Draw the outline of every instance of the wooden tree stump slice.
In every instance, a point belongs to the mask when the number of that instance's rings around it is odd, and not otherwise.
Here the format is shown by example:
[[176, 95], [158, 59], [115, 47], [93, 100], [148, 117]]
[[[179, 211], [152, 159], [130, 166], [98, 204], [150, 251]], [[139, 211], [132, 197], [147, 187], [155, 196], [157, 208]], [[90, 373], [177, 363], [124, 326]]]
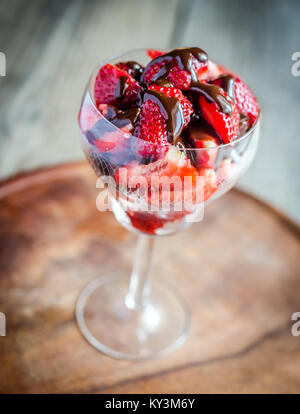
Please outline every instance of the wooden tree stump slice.
[[188, 340], [181, 348], [157, 360], [136, 363], [111, 359], [92, 348], [80, 334], [75, 321], [74, 312], [76, 300], [81, 290], [89, 281], [105, 272], [130, 266], [133, 260], [136, 237], [120, 226], [110, 212], [100, 213], [96, 208], [96, 180], [90, 167], [84, 163], [75, 163], [21, 175], [0, 184], [0, 311], [6, 315], [6, 336], [0, 337], [0, 392], [15, 393], [116, 393], [127, 392], [145, 393], [288, 392], [300, 392], [300, 338], [291, 334], [291, 315], [300, 310], [300, 230], [295, 224], [269, 206], [235, 189], [206, 208], [204, 221], [194, 224], [186, 231], [171, 237], [157, 239], [153, 277], [164, 277], [179, 291], [189, 305], [192, 319]]

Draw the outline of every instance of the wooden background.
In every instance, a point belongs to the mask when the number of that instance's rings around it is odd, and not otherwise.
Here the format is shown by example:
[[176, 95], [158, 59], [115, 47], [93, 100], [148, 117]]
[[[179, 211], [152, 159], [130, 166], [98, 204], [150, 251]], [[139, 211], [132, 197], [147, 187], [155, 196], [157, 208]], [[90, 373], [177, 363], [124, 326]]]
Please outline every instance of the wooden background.
[[300, 146], [299, 121], [300, 77], [293, 77], [291, 73], [291, 54], [300, 50], [300, 2], [296, 0], [259, 0], [251, 1], [229, 0], [192, 1], [164, 0], [55, 0], [0, 0], [0, 50], [7, 54], [7, 76], [0, 78], [0, 178], [21, 170], [83, 157], [78, 142], [78, 129], [76, 123], [76, 116], [84, 85], [92, 69], [101, 59], [121, 50], [147, 46], [168, 47], [182, 45], [198, 45], [207, 50], [210, 55], [236, 71], [252, 86], [259, 98], [264, 114], [261, 145], [256, 160], [240, 185], [278, 206], [300, 222]]
[[168, 238], [159, 238], [156, 242], [152, 275], [158, 281], [165, 279], [179, 292], [188, 305], [191, 316], [191, 328], [186, 343], [177, 350], [157, 359], [138, 363], [115, 360], [95, 350], [81, 335], [75, 321], [74, 309], [79, 293], [86, 284], [101, 274], [132, 266], [136, 237], [117, 222], [111, 212], [99, 213], [94, 203], [98, 192], [94, 184], [94, 173], [87, 163], [71, 164], [23, 176], [0, 186], [0, 309], [7, 316], [7, 337], [0, 337], [0, 393], [213, 393], [300, 393], [300, 336], [293, 336], [291, 315], [299, 310], [300, 272], [300, 228], [268, 206], [236, 190], [231, 191], [206, 209], [204, 222], [195, 223], [187, 230]]

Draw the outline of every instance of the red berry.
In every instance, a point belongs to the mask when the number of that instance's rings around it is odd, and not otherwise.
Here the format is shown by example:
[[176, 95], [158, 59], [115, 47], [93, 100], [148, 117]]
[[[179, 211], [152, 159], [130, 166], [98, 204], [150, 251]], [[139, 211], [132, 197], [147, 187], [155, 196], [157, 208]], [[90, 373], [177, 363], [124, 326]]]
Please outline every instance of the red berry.
[[[246, 84], [234, 74], [230, 74], [233, 78], [233, 88], [234, 100], [238, 110], [241, 114], [249, 118], [250, 124], [251, 126], [255, 122], [258, 116], [259, 110], [258, 104], [256, 99], [254, 95]], [[212, 81], [212, 84], [217, 85], [223, 88], [227, 92], [224, 88], [224, 76], [220, 76]]]
[[147, 54], [151, 59], [155, 59], [155, 58], [160, 56], [164, 54], [164, 52], [157, 50], [153, 49], [149, 49], [148, 51], [147, 49]]
[[240, 79], [236, 77], [234, 84], [235, 103], [236, 103], [239, 112], [244, 115], [249, 116], [251, 124], [254, 124], [258, 116], [259, 111], [259, 107], [256, 98], [248, 86]]
[[138, 82], [133, 79], [126, 71], [122, 70], [116, 66], [108, 64], [100, 68], [95, 81], [94, 92], [97, 107], [100, 104], [108, 104], [117, 106], [119, 108], [127, 108], [132, 106], [136, 106], [139, 102], [140, 98], [141, 87]]
[[174, 97], [178, 99], [180, 101], [182, 108], [184, 116], [185, 126], [189, 123], [191, 114], [193, 113], [193, 107], [191, 103], [183, 94], [180, 89], [173, 88], [169, 87], [165, 87], [156, 85], [152, 85], [148, 88], [151, 90], [155, 90], [168, 96], [169, 97]]
[[[158, 73], [160, 69], [167, 65], [170, 67], [166, 76], [166, 79], [172, 83], [174, 87], [180, 89], [184, 90], [188, 89], [191, 83], [191, 74], [189, 71], [183, 70], [180, 68], [175, 58], [170, 62], [170, 59], [166, 57], [167, 58], [160, 61], [156, 61], [150, 62], [144, 71], [142, 78], [143, 82], [148, 86], [152, 83], [155, 83], [156, 79], [155, 78]], [[193, 65], [199, 79], [200, 80], [204, 80], [206, 77], [207, 68], [207, 64], [204, 64], [193, 57]]]
[[140, 120], [137, 129], [137, 136], [143, 140], [147, 141], [147, 144], [140, 143], [138, 151], [140, 155], [145, 156], [149, 155], [158, 158], [159, 154], [164, 153], [168, 145], [168, 136], [166, 126], [166, 122], [161, 112], [159, 105], [155, 103], [150, 100], [146, 100], [142, 105], [140, 116]]
[[[199, 104], [202, 114], [203, 118], [213, 127], [220, 137], [225, 143], [229, 143], [237, 138], [239, 130], [239, 113], [236, 105], [231, 102], [232, 111], [231, 115], [226, 114], [220, 111], [217, 103], [213, 102], [208, 102], [204, 96], [200, 96], [199, 100]], [[229, 101], [231, 100], [226, 93], [221, 89], [223, 96]]]

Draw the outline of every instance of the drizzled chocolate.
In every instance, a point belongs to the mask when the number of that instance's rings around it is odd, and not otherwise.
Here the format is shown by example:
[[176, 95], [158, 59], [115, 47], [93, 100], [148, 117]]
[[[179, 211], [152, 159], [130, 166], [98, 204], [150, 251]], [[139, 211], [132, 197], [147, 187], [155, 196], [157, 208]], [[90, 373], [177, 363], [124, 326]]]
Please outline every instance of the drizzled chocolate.
[[128, 130], [132, 132], [134, 128], [138, 119], [140, 112], [140, 108], [136, 107], [132, 108], [125, 111], [118, 111], [118, 112], [115, 117], [110, 120], [116, 127], [121, 128], [125, 126], [128, 126]]
[[124, 97], [127, 86], [128, 77], [126, 76], [121, 76], [118, 81], [115, 90], [114, 95], [117, 100], [122, 100], [123, 96]]
[[220, 87], [216, 85], [208, 84], [197, 81], [192, 83], [189, 89], [189, 94], [193, 95], [201, 95], [205, 97], [207, 101], [216, 103], [220, 111], [230, 116], [232, 113], [232, 107], [230, 102], [223, 96], [222, 91]]
[[119, 110], [119, 109], [115, 107], [110, 105], [106, 105], [106, 109], [105, 118], [109, 120], [112, 124], [119, 128], [121, 128], [127, 126], [127, 130], [132, 133], [134, 129], [138, 119], [140, 112], [140, 108], [137, 107], [131, 108], [127, 110]]
[[[172, 86], [167, 78], [174, 64], [174, 60], [176, 61], [180, 69], [187, 71], [191, 74], [191, 84], [188, 91], [186, 93], [189, 95], [194, 95], [194, 98], [199, 99], [199, 95], [204, 96], [207, 101], [216, 103], [220, 111], [230, 116], [232, 113], [232, 107], [230, 102], [223, 95], [221, 87], [201, 82], [198, 79], [195, 67], [195, 59], [204, 64], [207, 64], [208, 60], [208, 56], [206, 52], [201, 49], [196, 47], [190, 48], [179, 48], [156, 58], [147, 66], [141, 78], [142, 83], [147, 72], [147, 68], [155, 63], [166, 62], [163, 67], [159, 70], [152, 80], [152, 83], [158, 84], [162, 86], [168, 85]], [[227, 84], [229, 92], [232, 96], [233, 84], [230, 78], [224, 80]]]
[[250, 120], [248, 116], [241, 113], [240, 112], [239, 127], [239, 137], [243, 136], [247, 131], [249, 128], [250, 124]]
[[184, 117], [181, 104], [178, 99], [173, 97], [169, 97], [163, 93], [156, 90], [147, 90], [144, 95], [144, 101], [150, 100], [159, 106], [162, 114], [166, 122], [169, 143], [173, 143], [175, 141], [176, 137], [178, 137], [182, 131], [184, 124]]
[[[231, 100], [225, 98], [223, 89], [232, 100], [234, 96], [234, 78], [230, 75], [225, 75], [220, 77], [220, 86], [206, 83], [199, 81], [197, 75], [197, 67], [195, 64], [195, 60], [206, 66], [208, 62], [208, 55], [202, 49], [195, 47], [189, 48], [179, 48], [153, 59], [143, 71], [143, 67], [134, 61], [121, 62], [122, 65], [126, 65], [128, 73], [143, 84], [145, 75], [148, 68], [155, 64], [164, 63], [151, 81], [159, 86], [173, 87], [172, 83], [168, 78], [170, 71], [174, 66], [175, 61], [180, 69], [189, 72], [191, 76], [191, 83], [188, 90], [181, 91], [195, 102], [199, 102], [199, 97], [203, 96], [207, 101], [216, 103], [220, 111], [230, 116], [232, 112]], [[184, 119], [182, 107], [178, 99], [173, 97], [169, 97], [163, 93], [155, 90], [144, 90], [142, 85], [137, 104], [138, 106], [143, 102], [150, 100], [158, 105], [165, 120], [168, 137], [169, 142], [173, 144], [177, 141], [184, 128]], [[118, 111], [106, 116], [113, 124], [119, 127], [130, 124], [134, 131], [138, 122], [140, 111], [137, 107], [126, 111]], [[122, 75], [119, 79], [115, 89], [115, 99], [121, 102], [125, 95], [126, 89], [128, 85], [128, 77]]]
[[120, 65], [123, 65], [127, 67], [128, 68], [127, 71], [130, 76], [139, 81], [144, 69], [144, 67], [137, 62], [135, 61], [128, 61], [126, 62], [120, 62]]
[[[208, 56], [206, 52], [201, 49], [196, 47], [190, 48], [179, 48], [172, 51], [163, 55], [159, 56], [152, 61], [146, 68], [146, 69], [156, 63], [167, 62], [157, 73], [152, 80], [155, 84], [158, 80], [166, 78], [170, 71], [173, 65], [174, 60], [176, 61], [180, 69], [190, 72], [192, 81], [197, 81], [197, 74], [194, 68], [194, 61], [195, 59], [204, 64], [206, 64], [208, 60]], [[141, 78], [142, 83], [147, 72], [147, 70], [145, 70]]]
[[224, 74], [220, 76], [219, 75], [218, 80], [222, 88], [233, 101], [233, 102], [235, 101], [234, 88], [234, 84], [235, 80], [233, 76], [229, 74]]

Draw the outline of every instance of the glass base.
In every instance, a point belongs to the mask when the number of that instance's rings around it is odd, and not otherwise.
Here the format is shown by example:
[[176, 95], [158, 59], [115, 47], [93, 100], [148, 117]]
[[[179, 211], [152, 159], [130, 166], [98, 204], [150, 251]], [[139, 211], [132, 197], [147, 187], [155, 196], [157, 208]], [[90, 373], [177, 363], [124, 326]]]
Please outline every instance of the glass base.
[[100, 351], [114, 358], [133, 360], [143, 360], [159, 356], [180, 346], [186, 338], [189, 326], [189, 314], [186, 307], [179, 296], [167, 285], [160, 281], [152, 282], [147, 304], [142, 307], [133, 307], [128, 295], [130, 273], [125, 271], [104, 275], [94, 280], [86, 286], [79, 296], [76, 307], [76, 317], [80, 330], [89, 343]]

